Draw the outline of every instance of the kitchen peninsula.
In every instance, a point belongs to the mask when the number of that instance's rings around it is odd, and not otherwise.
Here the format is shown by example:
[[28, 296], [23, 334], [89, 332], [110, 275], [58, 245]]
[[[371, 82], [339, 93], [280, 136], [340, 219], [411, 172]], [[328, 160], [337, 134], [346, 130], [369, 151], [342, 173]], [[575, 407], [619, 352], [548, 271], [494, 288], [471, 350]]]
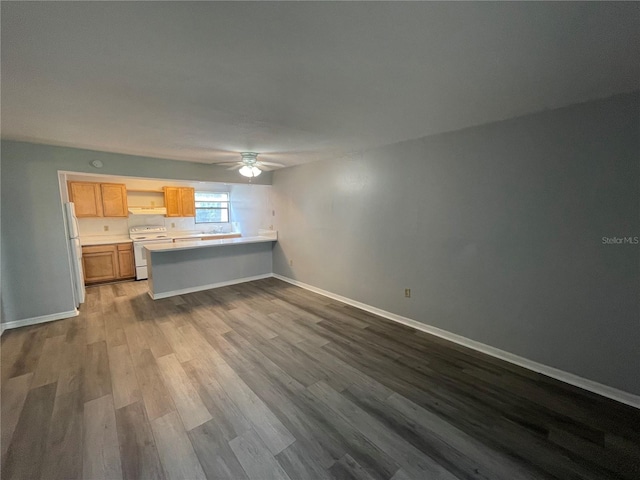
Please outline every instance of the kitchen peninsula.
[[277, 239], [277, 231], [260, 229], [257, 236], [171, 243], [151, 244], [145, 247], [148, 269], [149, 294], [154, 300], [263, 278], [272, 275], [272, 252], [273, 244]]

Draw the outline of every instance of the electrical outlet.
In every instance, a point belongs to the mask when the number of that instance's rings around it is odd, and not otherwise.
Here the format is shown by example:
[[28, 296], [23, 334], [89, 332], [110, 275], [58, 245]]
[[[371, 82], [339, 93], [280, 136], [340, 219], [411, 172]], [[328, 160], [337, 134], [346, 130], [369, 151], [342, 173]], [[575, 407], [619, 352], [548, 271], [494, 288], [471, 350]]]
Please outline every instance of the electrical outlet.
[[108, 231], [109, 231], [109, 227], [108, 225], [104, 225], [104, 227], [103, 227], [105, 232]]
[[290, 259], [289, 264], [291, 266], [293, 266], [293, 261], [294, 260]]
[[406, 298], [410, 298], [411, 296], [411, 290], [410, 288], [406, 288], [404, 292], [405, 292], [405, 296]]
[[175, 224], [173, 221], [171, 224], [171, 228], [175, 228]]

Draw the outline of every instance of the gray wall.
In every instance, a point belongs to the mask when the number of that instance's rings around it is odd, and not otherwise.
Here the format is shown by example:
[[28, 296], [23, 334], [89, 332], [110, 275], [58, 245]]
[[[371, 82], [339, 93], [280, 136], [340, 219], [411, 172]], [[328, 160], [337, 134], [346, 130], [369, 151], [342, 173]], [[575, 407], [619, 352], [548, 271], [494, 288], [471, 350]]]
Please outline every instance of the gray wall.
[[[639, 247], [635, 245], [602, 245], [602, 236], [640, 236], [638, 183], [640, 176], [640, 92], [389, 146], [349, 157], [280, 170], [274, 173], [273, 194], [279, 240], [274, 249], [274, 272], [350, 298], [437, 327], [559, 369], [640, 395]], [[412, 288], [412, 299], [403, 298], [404, 288]]]
[[[61, 170], [81, 172], [182, 180], [194, 180], [228, 182], [241, 182], [242, 178], [236, 171], [228, 171], [223, 167], [179, 161], [165, 160], [19, 142], [1, 141], [2, 160], [1, 197], [1, 235], [2, 321], [7, 322], [74, 310], [69, 264], [57, 172]], [[271, 184], [271, 173], [264, 173], [254, 181], [263, 184]], [[90, 162], [97, 159], [104, 163], [104, 167], [98, 170], [90, 166]]]
[[260, 229], [267, 229], [271, 226], [273, 221], [272, 217], [271, 186], [247, 185], [232, 185], [230, 189], [231, 197], [231, 221], [240, 223], [242, 236], [257, 236]]

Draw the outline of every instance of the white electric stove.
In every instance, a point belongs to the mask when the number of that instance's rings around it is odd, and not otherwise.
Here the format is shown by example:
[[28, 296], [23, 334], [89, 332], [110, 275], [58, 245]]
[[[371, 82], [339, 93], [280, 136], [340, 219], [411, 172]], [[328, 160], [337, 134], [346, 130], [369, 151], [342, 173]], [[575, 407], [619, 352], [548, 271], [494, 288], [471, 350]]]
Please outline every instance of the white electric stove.
[[136, 272], [136, 280], [148, 279], [146, 255], [144, 251], [144, 246], [153, 243], [163, 243], [172, 242], [171, 238], [167, 234], [167, 230], [165, 226], [138, 226], [129, 228], [129, 236], [133, 241]]

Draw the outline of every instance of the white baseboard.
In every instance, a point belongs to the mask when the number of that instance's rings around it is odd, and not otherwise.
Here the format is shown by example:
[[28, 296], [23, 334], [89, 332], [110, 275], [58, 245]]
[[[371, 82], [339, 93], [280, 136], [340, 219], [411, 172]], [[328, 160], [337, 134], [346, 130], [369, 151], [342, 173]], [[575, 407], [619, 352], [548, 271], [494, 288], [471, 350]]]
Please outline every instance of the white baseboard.
[[155, 300], [180, 295], [206, 290], [227, 286], [273, 277], [273, 273], [268, 273], [255, 276], [237, 279], [205, 285], [183, 289], [154, 294], [150, 291], [148, 292], [150, 297]]
[[79, 315], [79, 310], [75, 309], [70, 311], [51, 314], [35, 317], [19, 320], [8, 322], [0, 324], [0, 334], [6, 330], [16, 328], [48, 322], [62, 319], [74, 317]]
[[442, 338], [483, 353], [575, 386], [583, 389], [640, 409], [640, 396], [611, 387], [550, 366], [539, 363], [462, 336], [428, 325], [348, 298], [281, 275], [273, 273], [273, 277], [308, 290], [369, 312], [416, 329]]

